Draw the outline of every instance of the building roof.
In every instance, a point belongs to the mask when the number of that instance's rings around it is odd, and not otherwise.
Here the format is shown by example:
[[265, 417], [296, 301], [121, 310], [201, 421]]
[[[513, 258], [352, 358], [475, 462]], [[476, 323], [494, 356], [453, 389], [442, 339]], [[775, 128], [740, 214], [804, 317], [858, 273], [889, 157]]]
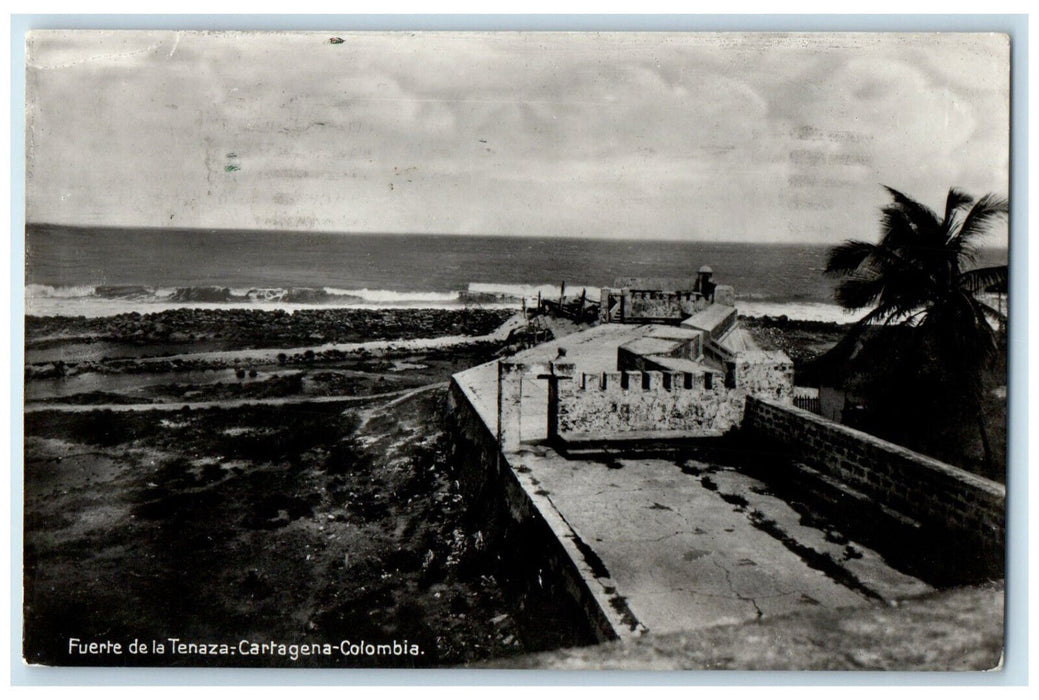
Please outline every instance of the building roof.
[[645, 335], [648, 337], [688, 341], [702, 334], [702, 331], [697, 329], [679, 326], [653, 324]]
[[725, 323], [736, 313], [735, 307], [723, 304], [715, 303], [694, 314], [682, 322], [681, 325], [690, 328], [700, 329], [712, 334]]
[[620, 347], [636, 355], [667, 355], [679, 349], [684, 343], [680, 340], [649, 337], [639, 337], [624, 344]]
[[733, 353], [739, 353], [751, 350], [761, 349], [747, 330], [737, 325], [726, 333], [716, 341], [719, 345]]
[[649, 355], [646, 358], [655, 364], [675, 372], [688, 372], [698, 376], [707, 373], [719, 375], [724, 375], [724, 371], [707, 360], [696, 361], [687, 359], [660, 355]]

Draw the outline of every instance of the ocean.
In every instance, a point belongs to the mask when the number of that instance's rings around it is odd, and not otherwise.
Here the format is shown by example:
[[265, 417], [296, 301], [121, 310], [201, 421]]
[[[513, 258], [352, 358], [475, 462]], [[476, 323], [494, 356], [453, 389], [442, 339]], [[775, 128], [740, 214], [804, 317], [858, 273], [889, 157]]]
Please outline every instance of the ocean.
[[[701, 265], [712, 266], [715, 282], [735, 287], [738, 308], [748, 316], [785, 314], [790, 318], [849, 322], [859, 318], [832, 303], [834, 281], [822, 274], [829, 247], [799, 245], [408, 234], [351, 234], [272, 231], [95, 228], [29, 224], [26, 231], [26, 314], [42, 316], [104, 316], [135, 311], [144, 313], [172, 308], [328, 308], [516, 306], [541, 294], [556, 299], [563, 281], [568, 295], [586, 293], [591, 299], [618, 277], [693, 277]], [[978, 265], [1006, 264], [1006, 249], [985, 249], [978, 258]]]

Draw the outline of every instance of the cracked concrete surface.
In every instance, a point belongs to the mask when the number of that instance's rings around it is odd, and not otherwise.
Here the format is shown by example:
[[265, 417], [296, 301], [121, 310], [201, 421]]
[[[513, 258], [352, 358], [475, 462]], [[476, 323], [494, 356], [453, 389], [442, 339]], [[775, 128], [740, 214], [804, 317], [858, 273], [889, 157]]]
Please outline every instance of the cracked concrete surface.
[[[847, 571], [866, 589], [887, 600], [929, 592], [927, 584], [889, 568], [878, 554], [847, 540], [832, 543], [833, 533], [800, 523], [800, 516], [784, 502], [768, 494], [762, 482], [734, 470], [714, 471], [714, 488], [705, 487], [700, 478], [681, 470], [682, 459], [626, 458], [619, 460], [623, 467], [611, 469], [600, 462], [564, 458], [549, 449], [537, 454], [531, 451], [509, 455], [509, 462], [530, 470], [517, 474], [529, 491], [536, 487], [601, 561], [632, 614], [651, 632], [671, 632], [757, 619], [820, 606], [831, 608], [861, 606], [872, 602], [870, 596], [808, 563], [800, 553], [807, 547]], [[795, 548], [756, 526], [751, 514], [768, 519], [799, 546]], [[848, 546], [859, 556], [851, 560], [844, 557]]]

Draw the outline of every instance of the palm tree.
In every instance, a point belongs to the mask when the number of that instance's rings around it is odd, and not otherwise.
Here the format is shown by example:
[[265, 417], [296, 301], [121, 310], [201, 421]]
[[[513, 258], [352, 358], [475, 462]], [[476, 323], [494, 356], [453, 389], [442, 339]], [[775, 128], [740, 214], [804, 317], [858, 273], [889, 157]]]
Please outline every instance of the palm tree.
[[825, 272], [842, 280], [834, 291], [837, 302], [846, 309], [872, 308], [851, 330], [856, 336], [869, 326], [899, 324], [920, 329], [914, 334], [927, 344], [935, 360], [945, 369], [947, 381], [961, 385], [968, 409], [974, 414], [980, 431], [986, 465], [990, 464], [990, 449], [981, 408], [983, 366], [994, 357], [997, 349], [996, 331], [990, 321], [1005, 322], [1003, 314], [978, 298], [977, 293], [995, 285], [1007, 285], [1007, 266], [973, 268], [979, 239], [995, 221], [1008, 215], [1007, 199], [990, 193], [977, 200], [957, 189], [949, 189], [944, 217], [894, 189], [885, 186], [893, 201], [882, 209], [880, 242], [876, 243], [849, 240], [831, 249]]

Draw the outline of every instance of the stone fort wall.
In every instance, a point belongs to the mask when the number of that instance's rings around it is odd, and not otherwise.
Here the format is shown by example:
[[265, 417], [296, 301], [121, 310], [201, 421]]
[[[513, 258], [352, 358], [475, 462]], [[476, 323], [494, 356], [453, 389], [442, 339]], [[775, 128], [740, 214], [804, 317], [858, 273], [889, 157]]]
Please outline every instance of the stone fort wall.
[[679, 291], [669, 292], [657, 290], [628, 290], [624, 298], [626, 317], [643, 319], [650, 318], [671, 318], [679, 320], [693, 314], [707, 306], [710, 302], [702, 297], [699, 293], [688, 291]]
[[735, 304], [734, 288], [726, 284], [714, 287], [713, 300], [706, 298], [698, 292], [692, 291], [693, 282], [689, 280], [686, 290], [670, 290], [659, 287], [638, 285], [651, 285], [655, 280], [630, 279], [629, 286], [614, 288], [605, 287], [600, 290], [600, 322], [644, 322], [648, 320], [672, 319], [677, 322], [715, 303], [725, 304], [731, 306]]
[[[788, 402], [792, 400], [792, 366], [784, 354], [762, 352], [751, 358], [737, 362], [734, 386], [726, 386], [720, 375], [709, 373], [645, 371], [610, 372], [599, 374], [575, 374], [569, 379], [560, 379], [554, 409], [550, 409], [550, 419], [557, 423], [548, 430], [563, 435], [578, 433], [601, 436], [625, 432], [680, 431], [697, 436], [720, 435], [741, 424], [744, 413], [744, 404], [748, 395], [763, 395], [776, 400]], [[568, 370], [573, 365], [558, 365], [555, 372]]]
[[596, 598], [579, 563], [582, 559], [571, 538], [567, 537], [568, 527], [554, 510], [539, 508], [528, 491], [522, 486], [501, 447], [500, 439], [489, 420], [475, 408], [474, 398], [452, 377], [448, 397], [448, 433], [452, 436], [450, 456], [457, 480], [471, 511], [483, 524], [488, 551], [512, 552], [516, 569], [505, 576], [511, 593], [526, 601], [548, 596], [558, 604], [571, 607], [573, 616], [569, 624], [579, 625], [581, 620], [587, 621], [587, 629], [574, 629], [575, 634], [587, 637], [587, 643], [608, 641], [618, 638], [621, 628]]
[[583, 374], [566, 383], [561, 382], [558, 403], [558, 432], [562, 434], [583, 433], [602, 435], [636, 431], [680, 430], [701, 435], [719, 435], [738, 425], [743, 413], [744, 392], [726, 388], [716, 377], [710, 387], [705, 386], [705, 378], [710, 379], [713, 375], [705, 374], [627, 371], [598, 374]]
[[768, 399], [751, 398], [746, 401], [743, 429], [754, 435], [784, 444], [807, 464], [877, 500], [881, 504], [906, 515], [926, 525], [960, 533], [966, 542], [980, 546], [997, 556], [1002, 556], [1005, 542], [1005, 486], [798, 408]]

